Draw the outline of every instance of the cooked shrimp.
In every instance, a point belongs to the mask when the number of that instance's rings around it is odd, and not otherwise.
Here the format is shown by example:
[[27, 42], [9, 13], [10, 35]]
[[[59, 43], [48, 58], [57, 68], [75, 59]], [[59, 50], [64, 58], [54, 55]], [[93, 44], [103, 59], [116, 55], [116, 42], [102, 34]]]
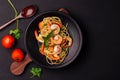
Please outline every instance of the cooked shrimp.
[[39, 22], [38, 26], [40, 30], [43, 28], [43, 22], [41, 22], [43, 21]]
[[72, 45], [72, 38], [68, 36], [62, 41], [62, 45], [60, 46], [67, 47], [68, 47]]
[[54, 16], [55, 17], [50, 18], [50, 22], [49, 20], [50, 24], [56, 24], [60, 26], [58, 27], [62, 27], [62, 23], [60, 19], [59, 18]]
[[58, 34], [60, 31], [60, 26], [56, 24], [53, 24], [49, 27], [51, 27], [51, 30], [55, 30], [54, 33], [54, 34]]
[[62, 49], [60, 45], [55, 45], [54, 48], [54, 53], [56, 54], [60, 54], [62, 51]]
[[37, 41], [42, 42], [44, 42], [44, 40], [40, 34], [39, 35], [35, 29], [34, 33], [37, 40]]
[[50, 54], [48, 58], [51, 60], [59, 60], [61, 58], [56, 54]]
[[68, 42], [68, 47], [72, 45], [72, 38], [68, 36], [66, 38], [69, 43]]
[[61, 46], [60, 45], [56, 45], [54, 46], [50, 46], [46, 48], [45, 46], [44, 51], [46, 54], [60, 54], [62, 50]]
[[[51, 60], [59, 60], [60, 58], [58, 55], [59, 52], [55, 52], [57, 51], [58, 51], [58, 47], [57, 50], [52, 46], [53, 47], [44, 48], [44, 54], [45, 54], [49, 55], [47, 57]], [[56, 53], [57, 53], [57, 54], [56, 55]], [[55, 51], [55, 50], [56, 50], [56, 51]]]
[[55, 36], [51, 38], [51, 42], [53, 42], [55, 44], [61, 44], [62, 42], [62, 37], [58, 34], [56, 35]]
[[57, 55], [60, 54], [62, 51], [62, 47], [61, 49], [60, 45], [55, 45], [54, 47], [54, 51], [52, 55], [51, 53], [51, 59], [54, 60], [59, 60], [60, 58], [61, 57]]

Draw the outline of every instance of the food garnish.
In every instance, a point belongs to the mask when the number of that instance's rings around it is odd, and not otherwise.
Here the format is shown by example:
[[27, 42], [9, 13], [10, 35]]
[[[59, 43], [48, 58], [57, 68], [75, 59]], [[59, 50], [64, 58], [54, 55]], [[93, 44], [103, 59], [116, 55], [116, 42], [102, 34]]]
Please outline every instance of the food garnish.
[[[9, 34], [13, 35], [15, 38], [15, 39], [19, 39], [21, 36], [21, 31], [19, 27], [19, 20], [16, 20], [16, 28], [15, 29], [11, 29], [9, 32]], [[15, 13], [15, 17], [19, 16], [18, 15], [18, 12], [13, 4], [11, 0], [8, 0], [9, 3], [13, 9]]]
[[32, 77], [30, 78], [35, 77], [40, 77], [41, 76], [42, 68], [38, 67], [40, 68], [34, 67], [32, 67], [30, 71], [31, 74], [32, 72]]
[[11, 30], [10, 29], [9, 34], [13, 35], [16, 39], [19, 39], [21, 36], [21, 30], [19, 28], [15, 28], [17, 29]]
[[44, 46], [47, 47], [49, 46], [49, 42], [48, 44], [50, 38], [53, 36], [54, 30], [53, 30], [47, 35], [48, 36], [44, 38]]

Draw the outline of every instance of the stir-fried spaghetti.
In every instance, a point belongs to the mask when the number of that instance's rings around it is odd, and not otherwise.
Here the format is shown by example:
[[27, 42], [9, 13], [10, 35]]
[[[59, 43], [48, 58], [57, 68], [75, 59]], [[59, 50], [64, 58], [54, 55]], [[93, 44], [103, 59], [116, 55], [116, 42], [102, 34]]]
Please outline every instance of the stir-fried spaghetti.
[[[37, 30], [35, 30], [35, 36], [38, 41], [41, 42], [41, 45], [39, 49], [40, 53], [46, 57], [46, 61], [50, 64], [52, 65], [55, 64], [59, 64], [63, 62], [68, 53], [68, 49], [72, 44], [72, 38], [71, 38], [69, 33], [67, 29], [67, 25], [69, 24], [63, 25], [61, 19], [59, 17], [53, 16], [51, 17], [46, 17], [41, 21], [40, 21], [38, 25], [39, 27], [39, 29], [37, 33]], [[39, 35], [38, 33], [39, 32]]]

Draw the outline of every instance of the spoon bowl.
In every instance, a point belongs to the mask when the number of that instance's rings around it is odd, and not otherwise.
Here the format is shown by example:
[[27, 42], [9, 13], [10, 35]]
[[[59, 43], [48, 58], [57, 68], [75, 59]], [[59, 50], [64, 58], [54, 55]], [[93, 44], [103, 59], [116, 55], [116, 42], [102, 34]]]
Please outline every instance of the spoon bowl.
[[33, 14], [34, 16], [37, 10], [37, 7], [34, 5], [30, 5], [26, 7], [19, 13], [19, 15], [18, 16], [4, 24], [5, 25], [0, 26], [0, 30], [1, 30], [16, 20], [22, 18], [28, 18], [33, 16]]
[[21, 14], [20, 12], [21, 17], [26, 18], [30, 17], [34, 15], [36, 13], [37, 9], [35, 5], [30, 5], [26, 7], [21, 11]]

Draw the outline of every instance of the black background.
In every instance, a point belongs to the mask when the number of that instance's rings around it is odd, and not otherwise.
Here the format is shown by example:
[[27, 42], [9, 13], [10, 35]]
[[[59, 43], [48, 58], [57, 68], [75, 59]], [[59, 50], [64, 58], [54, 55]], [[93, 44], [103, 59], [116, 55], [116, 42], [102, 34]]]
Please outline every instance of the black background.
[[[78, 23], [79, 24], [83, 34], [83, 46], [81, 51], [80, 54], [75, 61], [66, 67], [59, 69], [52, 70], [43, 68], [42, 74], [40, 78], [35, 78], [37, 77], [29, 78], [32, 76], [29, 70], [33, 67], [41, 67], [39, 66], [33, 62], [29, 64], [26, 68], [24, 73], [20, 76], [16, 76], [12, 75], [9, 68], [12, 62], [13, 62], [11, 58], [11, 53], [14, 48], [10, 49], [6, 49], [2, 47], [1, 42], [0, 43], [0, 80], [120, 80], [120, 36], [119, 38], [120, 30], [120, 23], [119, 25], [120, 19], [120, 6], [118, 1], [116, 0], [12, 0], [12, 1], [19, 12], [21, 11], [21, 9], [28, 5], [33, 4], [37, 5], [39, 10], [35, 16], [27, 19], [21, 19], [19, 23], [19, 27], [23, 30], [22, 36], [17, 42], [15, 46], [15, 48], [20, 48], [24, 50], [24, 52], [26, 52], [24, 43], [24, 37], [25, 31], [30, 21], [36, 16], [42, 12], [52, 10], [56, 10], [62, 7], [67, 8], [70, 12], [70, 13], [73, 17]], [[0, 0], [0, 25], [2, 25], [6, 22], [13, 18], [14, 18], [14, 12], [7, 0]], [[14, 29], [16, 27], [16, 23], [12, 24], [6, 28], [0, 31], [0, 40], [8, 33], [10, 29]]]

